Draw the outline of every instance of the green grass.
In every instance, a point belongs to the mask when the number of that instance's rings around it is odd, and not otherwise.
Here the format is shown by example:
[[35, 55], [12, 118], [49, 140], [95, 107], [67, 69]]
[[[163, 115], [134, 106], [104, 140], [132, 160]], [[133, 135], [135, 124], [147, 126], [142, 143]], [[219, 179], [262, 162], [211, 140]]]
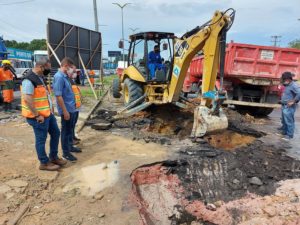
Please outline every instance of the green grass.
[[110, 86], [112, 83], [114, 79], [118, 77], [118, 75], [114, 74], [116, 75], [112, 75], [103, 77], [103, 81], [104, 85]]
[[82, 97], [93, 97], [94, 95], [92, 89], [88, 88], [90, 89], [81, 89], [81, 93]]
[[[118, 77], [118, 75], [111, 75], [109, 76], [104, 76], [103, 78], [104, 90], [105, 90], [111, 86], [114, 79]], [[87, 87], [89, 88], [81, 88], [81, 93], [83, 97], [94, 97], [94, 95], [92, 90], [88, 85]], [[95, 90], [97, 94], [99, 97], [103, 95], [103, 91], [99, 90]], [[100, 79], [98, 77], [96, 80], [95, 78], [95, 84], [100, 83]]]

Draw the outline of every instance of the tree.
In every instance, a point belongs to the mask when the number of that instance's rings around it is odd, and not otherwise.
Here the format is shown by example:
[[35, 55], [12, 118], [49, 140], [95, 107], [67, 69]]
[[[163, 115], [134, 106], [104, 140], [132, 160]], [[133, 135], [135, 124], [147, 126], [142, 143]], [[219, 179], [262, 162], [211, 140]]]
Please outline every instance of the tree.
[[295, 40], [291, 42], [287, 45], [289, 45], [289, 47], [293, 48], [300, 49], [300, 39], [295, 39]]
[[46, 40], [44, 39], [35, 39], [30, 42], [18, 42], [14, 40], [6, 40], [5, 43], [6, 47], [21, 49], [30, 51], [39, 50], [46, 50], [47, 48], [46, 44]]

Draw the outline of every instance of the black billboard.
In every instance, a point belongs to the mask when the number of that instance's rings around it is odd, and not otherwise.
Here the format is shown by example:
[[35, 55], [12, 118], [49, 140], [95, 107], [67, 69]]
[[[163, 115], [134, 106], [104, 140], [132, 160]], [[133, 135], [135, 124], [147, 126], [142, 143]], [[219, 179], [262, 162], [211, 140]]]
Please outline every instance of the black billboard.
[[120, 57], [121, 55], [121, 51], [108, 51], [108, 57]]
[[[55, 20], [51, 19], [48, 19], [47, 30], [47, 40], [53, 50], [56, 54], [59, 60], [61, 60], [65, 57], [69, 57], [74, 60], [76, 67], [81, 69], [82, 67], [80, 62], [78, 53], [79, 53], [87, 69], [100, 70], [102, 53], [102, 44], [101, 33], [76, 26]], [[58, 68], [59, 64], [52, 53], [48, 47], [48, 54], [50, 58], [52, 66]]]

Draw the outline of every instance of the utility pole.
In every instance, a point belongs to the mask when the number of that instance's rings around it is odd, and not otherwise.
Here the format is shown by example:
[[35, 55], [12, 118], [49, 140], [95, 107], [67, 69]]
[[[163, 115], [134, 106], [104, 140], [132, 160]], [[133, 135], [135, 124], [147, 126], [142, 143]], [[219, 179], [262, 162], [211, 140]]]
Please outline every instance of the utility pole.
[[280, 46], [277, 44], [282, 41], [279, 39], [283, 36], [275, 35], [274, 35], [270, 37], [272, 38], [271, 42], [274, 43], [275, 48], [276, 46]]
[[121, 9], [122, 25], [122, 33], [123, 49], [123, 56], [124, 70], [125, 68], [125, 46], [124, 31], [124, 23], [123, 10], [126, 6], [132, 4], [130, 3], [126, 3], [122, 5], [118, 3], [111, 3], [117, 6]]
[[99, 24], [98, 19], [97, 4], [97, 0], [93, 0], [94, 15], [95, 25], [95, 31], [99, 32]]

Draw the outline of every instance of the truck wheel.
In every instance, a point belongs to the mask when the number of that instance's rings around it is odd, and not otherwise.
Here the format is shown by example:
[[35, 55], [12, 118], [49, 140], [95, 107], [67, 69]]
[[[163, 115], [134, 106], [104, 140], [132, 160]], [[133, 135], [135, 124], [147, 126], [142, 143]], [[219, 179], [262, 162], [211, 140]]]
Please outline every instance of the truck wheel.
[[243, 114], [247, 113], [253, 116], [265, 117], [272, 113], [273, 112], [273, 108], [258, 107], [244, 106], [236, 106], [236, 108], [239, 112]]
[[257, 111], [257, 115], [260, 116], [266, 117], [267, 116], [272, 113], [274, 109], [272, 108], [258, 108]]
[[115, 78], [113, 81], [112, 86], [113, 97], [116, 98], [120, 98], [121, 96], [120, 91], [120, 87], [119, 78]]
[[125, 105], [128, 106], [129, 104], [143, 96], [143, 92], [144, 92], [142, 87], [138, 82], [134, 81], [129, 78], [126, 78], [124, 82], [123, 92], [124, 100]]

